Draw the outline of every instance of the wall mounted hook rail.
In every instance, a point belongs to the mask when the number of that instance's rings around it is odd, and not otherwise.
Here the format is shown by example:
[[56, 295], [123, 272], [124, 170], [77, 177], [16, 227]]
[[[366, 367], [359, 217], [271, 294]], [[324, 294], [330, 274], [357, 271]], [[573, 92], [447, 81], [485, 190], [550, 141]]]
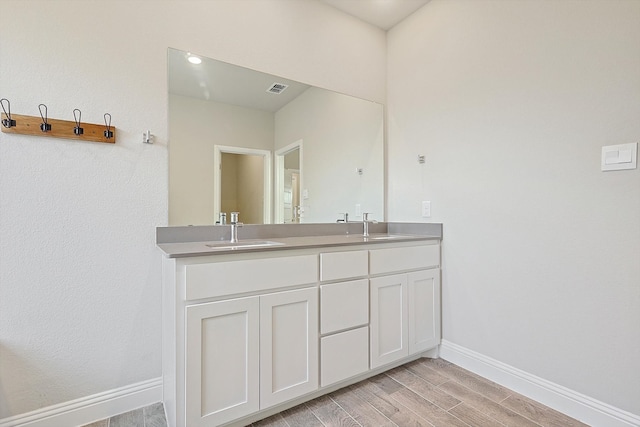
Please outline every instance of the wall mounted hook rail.
[[[3, 111], [6, 118], [1, 121], [3, 126], [6, 128], [10, 128], [16, 126], [16, 121], [12, 119], [11, 113], [10, 104], [9, 100], [5, 98], [1, 99], [0, 100], [0, 105]], [[5, 109], [5, 101], [7, 106]]]
[[[46, 116], [46, 105], [43, 111], [41, 107], [41, 116], [12, 115], [8, 110], [2, 113], [2, 125], [0, 129], [3, 133], [9, 133], [36, 136], [42, 136], [68, 139], [82, 141], [86, 141], [106, 143], [116, 143], [116, 128], [110, 125], [111, 120], [109, 114], [109, 123], [105, 131], [105, 125], [85, 123], [80, 124], [80, 114], [76, 116], [76, 109], [73, 117], [78, 119], [73, 121], [50, 119]], [[41, 127], [46, 124], [49, 125], [49, 130], [45, 131]], [[82, 132], [76, 131], [76, 127], [82, 129]], [[6, 121], [11, 126], [5, 126]], [[4, 103], [1, 108], [4, 110]]]

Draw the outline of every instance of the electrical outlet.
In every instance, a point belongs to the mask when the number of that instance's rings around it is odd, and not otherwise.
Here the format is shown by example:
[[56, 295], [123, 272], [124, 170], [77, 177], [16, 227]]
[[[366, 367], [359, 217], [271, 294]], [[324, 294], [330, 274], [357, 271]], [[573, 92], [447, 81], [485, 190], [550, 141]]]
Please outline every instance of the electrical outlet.
[[422, 217], [426, 218], [430, 218], [431, 216], [431, 202], [429, 201], [422, 201]]
[[362, 213], [361, 204], [356, 204], [355, 207], [355, 216], [357, 217], [361, 217], [362, 215]]

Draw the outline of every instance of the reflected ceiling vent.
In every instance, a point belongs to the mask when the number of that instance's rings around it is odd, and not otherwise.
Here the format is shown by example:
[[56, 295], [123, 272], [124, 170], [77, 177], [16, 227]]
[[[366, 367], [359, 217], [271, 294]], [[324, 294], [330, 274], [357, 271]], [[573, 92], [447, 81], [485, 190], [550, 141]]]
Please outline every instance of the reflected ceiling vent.
[[266, 93], [267, 92], [275, 94], [280, 94], [285, 90], [287, 89], [289, 85], [284, 84], [280, 83], [274, 83], [267, 89]]

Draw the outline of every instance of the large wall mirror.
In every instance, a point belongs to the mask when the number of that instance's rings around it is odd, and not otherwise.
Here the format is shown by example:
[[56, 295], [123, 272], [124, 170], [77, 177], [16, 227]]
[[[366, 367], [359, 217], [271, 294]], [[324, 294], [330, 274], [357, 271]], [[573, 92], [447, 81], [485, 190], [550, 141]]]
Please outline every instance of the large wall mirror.
[[240, 211], [240, 220], [246, 224], [281, 223], [318, 223], [335, 222], [341, 213], [347, 212], [350, 219], [359, 220], [362, 212], [372, 212], [375, 219], [384, 220], [383, 106], [379, 104], [174, 49], [168, 49], [169, 131], [169, 225], [210, 225], [218, 221], [220, 212]]

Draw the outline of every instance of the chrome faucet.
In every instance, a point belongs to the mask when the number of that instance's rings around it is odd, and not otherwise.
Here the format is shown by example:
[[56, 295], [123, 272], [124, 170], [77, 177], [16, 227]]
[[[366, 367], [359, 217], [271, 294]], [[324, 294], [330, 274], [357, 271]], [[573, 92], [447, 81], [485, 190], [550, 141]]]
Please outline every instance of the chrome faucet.
[[366, 212], [362, 214], [363, 216], [363, 237], [369, 237], [369, 224], [372, 223], [377, 224], [377, 220], [369, 220], [369, 217], [370, 213]]
[[230, 242], [233, 243], [237, 243], [238, 241], [237, 231], [238, 227], [244, 226], [242, 225], [244, 224], [238, 221], [239, 217], [239, 212], [231, 212], [231, 218], [230, 222], [231, 230], [231, 235]]
[[225, 225], [227, 224], [226, 217], [226, 213], [224, 212], [220, 212], [219, 215], [219, 219], [216, 223], [216, 224], [221, 225]]
[[340, 213], [338, 214], [342, 216], [342, 218], [340, 218], [335, 222], [339, 223], [341, 222], [348, 223], [349, 221], [348, 217], [348, 213], [346, 212], [344, 213]]

